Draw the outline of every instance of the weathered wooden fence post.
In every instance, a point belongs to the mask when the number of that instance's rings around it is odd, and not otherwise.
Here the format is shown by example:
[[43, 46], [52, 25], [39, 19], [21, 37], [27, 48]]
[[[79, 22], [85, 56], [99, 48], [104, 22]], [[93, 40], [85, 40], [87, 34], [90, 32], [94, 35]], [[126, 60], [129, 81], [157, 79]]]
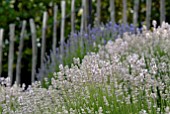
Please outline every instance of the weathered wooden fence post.
[[87, 0], [85, 0], [83, 1], [84, 7], [84, 8], [83, 12], [85, 20], [84, 21], [84, 28], [85, 32], [87, 32], [88, 20], [88, 14], [87, 16], [88, 12], [87, 14], [88, 8]]
[[[81, 48], [84, 48], [83, 45], [83, 39], [82, 34], [86, 32], [84, 31], [88, 32], [86, 30], [87, 26], [86, 25], [87, 20], [86, 15], [87, 10], [86, 9], [86, 0], [82, 0], [82, 8], [83, 12], [81, 16], [81, 23], [80, 27], [81, 25], [80, 29], [80, 33], [81, 35], [79, 44]], [[81, 51], [81, 56], [82, 56], [84, 52], [83, 49]]]
[[110, 0], [110, 18], [113, 25], [115, 24], [115, 0]]
[[10, 46], [9, 48], [8, 63], [8, 75], [10, 78], [11, 84], [12, 86], [13, 78], [13, 68], [14, 54], [14, 47], [15, 33], [15, 24], [10, 24], [9, 26], [10, 32], [9, 36], [10, 34], [10, 39], [9, 37], [10, 41], [10, 44], [9, 42]]
[[45, 49], [46, 45], [45, 47], [46, 43], [46, 34], [47, 24], [47, 20], [48, 16], [47, 12], [44, 12], [43, 17], [43, 22], [42, 31], [42, 35], [41, 48], [41, 69], [43, 67], [45, 54]]
[[0, 29], [0, 76], [1, 78], [2, 68], [2, 64], [3, 50], [3, 37], [4, 29]]
[[166, 10], [165, 1], [166, 0], [160, 0], [160, 24], [164, 21], [165, 21]]
[[84, 30], [84, 2], [83, 1], [85, 0], [82, 0], [82, 7], [83, 13], [81, 15], [81, 19], [80, 32], [82, 34]]
[[[63, 55], [64, 54], [64, 40], [66, 39], [64, 38], [64, 28], [65, 28], [65, 8], [66, 8], [66, 3], [65, 0], [61, 1], [61, 8], [62, 8], [62, 17], [61, 17], [61, 34], [60, 34], [60, 38], [62, 38], [60, 39], [60, 56], [62, 61]], [[62, 62], [63, 62], [63, 61]], [[63, 64], [63, 63], [62, 63]]]
[[73, 34], [75, 29], [75, 0], [72, 0], [71, 7], [71, 34]]
[[80, 32], [83, 33], [83, 30], [85, 32], [86, 31], [87, 33], [87, 7], [86, 0], [82, 0], [82, 5], [83, 13], [81, 19], [81, 28]]
[[26, 26], [26, 22], [25, 19], [22, 23], [22, 29], [20, 35], [19, 49], [17, 61], [16, 70], [16, 82], [18, 85], [21, 84], [21, 64], [22, 54], [24, 43], [24, 39]]
[[136, 26], [137, 26], [138, 15], [139, 5], [139, 0], [134, 0], [134, 6], [133, 10], [134, 8], [133, 19], [133, 25]]
[[126, 25], [127, 23], [127, 0], [123, 0], [123, 24]]
[[75, 47], [74, 43], [75, 45], [75, 40], [73, 36], [75, 32], [75, 0], [72, 0], [71, 5], [71, 35], [69, 40], [70, 42], [71, 48], [70, 46], [69, 50], [72, 54], [70, 55], [74, 56], [75, 52], [74, 53]]
[[151, 6], [152, 0], [146, 0], [146, 25], [148, 29], [150, 28], [150, 24], [151, 14]]
[[87, 15], [86, 6], [86, 0], [82, 0], [82, 6], [83, 14], [81, 15], [81, 19], [80, 32], [81, 34], [86, 31], [87, 27], [87, 17], [86, 13]]
[[56, 4], [54, 7], [54, 12], [53, 16], [54, 14], [53, 21], [53, 42], [52, 47], [53, 55], [52, 59], [53, 57], [53, 62], [57, 61], [56, 60], [55, 57], [56, 59], [56, 48], [57, 44], [56, 46], [57, 42], [57, 19], [58, 7]]
[[97, 0], [97, 19], [96, 19], [98, 27], [100, 24], [101, 12], [101, 0]]
[[36, 69], [37, 61], [37, 51], [36, 36], [36, 31], [35, 24], [33, 19], [30, 19], [29, 21], [31, 30], [32, 42], [32, 65], [31, 78], [31, 82], [32, 84], [35, 80]]

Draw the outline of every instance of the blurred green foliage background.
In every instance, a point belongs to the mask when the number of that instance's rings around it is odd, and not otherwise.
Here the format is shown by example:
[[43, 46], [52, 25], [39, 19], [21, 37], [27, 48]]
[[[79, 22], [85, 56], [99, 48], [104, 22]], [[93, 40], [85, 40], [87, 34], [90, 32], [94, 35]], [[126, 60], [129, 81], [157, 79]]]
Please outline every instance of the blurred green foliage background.
[[[46, 42], [47, 46], [46, 47], [47, 53], [49, 53], [49, 51], [52, 47], [52, 43], [53, 11], [53, 7], [56, 3], [58, 6], [58, 15], [57, 20], [58, 18], [57, 31], [57, 41], [59, 41], [60, 37], [60, 31], [61, 9], [61, 5], [60, 4], [61, 0], [1, 0], [0, 3], [0, 28], [4, 28], [5, 30], [4, 38], [3, 53], [3, 71], [2, 75], [7, 76], [8, 57], [9, 39], [9, 24], [14, 23], [16, 24], [16, 34], [15, 45], [15, 49], [14, 70], [16, 65], [16, 64], [19, 42], [19, 37], [21, 29], [21, 24], [22, 20], [27, 20], [27, 35], [24, 41], [24, 45], [22, 63], [22, 68], [21, 75], [23, 75], [23, 77], [21, 77], [22, 82], [26, 83], [29, 82], [31, 74], [31, 57], [32, 51], [30, 31], [29, 23], [29, 19], [32, 18], [35, 20], [37, 31], [37, 45], [41, 44], [41, 31], [42, 23], [43, 11], [47, 11], [49, 16], [48, 20], [47, 37]], [[109, 21], [110, 20], [109, 5], [109, 0], [101, 0], [101, 21], [105, 23]], [[66, 20], [65, 33], [66, 39], [69, 34], [71, 30], [71, 0], [66, 0]], [[160, 12], [159, 14], [160, 3], [159, 5], [160, 0], [156, 0], [152, 1], [152, 12], [151, 19], [153, 20], [157, 20], [157, 21], [159, 25], [159, 20]], [[140, 0], [139, 15], [138, 22], [139, 20], [139, 26], [145, 21], [146, 5], [146, 0]], [[116, 20], [116, 22], [121, 23], [122, 21], [122, 0], [115, 0]], [[75, 24], [75, 29], [78, 31], [80, 28], [80, 24], [81, 16], [77, 14], [79, 13], [78, 12], [81, 7], [81, 0], [75, 0], [76, 17]], [[133, 10], [133, 4], [134, 0], [127, 0], [127, 4], [128, 10], [127, 9], [128, 22], [132, 24]], [[170, 1], [166, 0], [166, 21], [169, 22], [170, 18], [170, 14], [168, 13], [170, 10]], [[92, 17], [93, 21], [95, 21], [96, 3], [97, 0], [92, 0]], [[40, 52], [40, 46], [38, 46], [38, 51], [39, 51], [38, 56], [39, 58]], [[38, 64], [37, 69], [39, 66], [39, 61], [38, 60]], [[15, 70], [14, 71], [14, 76], [15, 74]], [[23, 80], [27, 80], [26, 82]]]

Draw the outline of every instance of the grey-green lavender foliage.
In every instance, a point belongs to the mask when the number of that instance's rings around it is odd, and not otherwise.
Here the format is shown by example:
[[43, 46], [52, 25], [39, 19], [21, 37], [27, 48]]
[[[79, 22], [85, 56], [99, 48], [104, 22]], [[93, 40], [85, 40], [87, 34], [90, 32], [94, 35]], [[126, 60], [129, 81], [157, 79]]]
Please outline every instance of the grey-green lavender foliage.
[[[108, 41], [106, 45], [98, 45], [99, 50], [96, 54], [94, 52], [87, 54], [81, 62], [79, 58], [74, 58], [70, 68], [67, 66], [59, 65], [59, 72], [53, 72], [53, 78], [51, 78], [51, 85], [47, 88], [43, 88], [40, 82], [33, 83], [26, 91], [23, 84], [22, 89], [15, 84], [11, 88], [9, 78], [5, 79], [1, 78], [0, 95], [0, 109], [1, 113], [18, 114], [34, 114], [32, 113], [43, 114], [47, 113], [52, 114], [115, 114], [133, 114], [137, 113], [142, 114], [170, 114], [170, 66], [170, 46], [168, 45], [170, 42], [170, 25], [166, 23], [162, 23], [161, 27], [154, 27], [152, 32], [147, 30], [143, 26], [143, 32], [138, 34], [125, 33], [122, 38], [118, 38], [114, 41]], [[154, 20], [152, 25], [156, 26], [156, 22]], [[46, 83], [50, 82], [45, 78]]]
[[[87, 33], [77, 33], [71, 34], [68, 40], [64, 44], [64, 52], [59, 51], [60, 47], [56, 49], [56, 53], [55, 55], [51, 52], [50, 56], [47, 55], [46, 58], [47, 58], [42, 67], [39, 71], [36, 76], [38, 79], [42, 81], [44, 77], [46, 77], [51, 78], [52, 76], [51, 72], [57, 71], [59, 70], [58, 68], [59, 64], [69, 65], [70, 66], [73, 61], [73, 57], [78, 57], [81, 59], [88, 53], [92, 51], [98, 52], [98, 46], [96, 45], [102, 44], [100, 45], [105, 45], [108, 40], [115, 40], [118, 36], [122, 36], [124, 32], [129, 32], [134, 34], [136, 31], [135, 26], [131, 25], [127, 25], [119, 24], [121, 25], [114, 24], [111, 22], [110, 22], [106, 24], [107, 25], [102, 24], [99, 26], [98, 26], [91, 28], [91, 26], [88, 26], [88, 28]], [[60, 55], [64, 55], [62, 57], [62, 59]]]

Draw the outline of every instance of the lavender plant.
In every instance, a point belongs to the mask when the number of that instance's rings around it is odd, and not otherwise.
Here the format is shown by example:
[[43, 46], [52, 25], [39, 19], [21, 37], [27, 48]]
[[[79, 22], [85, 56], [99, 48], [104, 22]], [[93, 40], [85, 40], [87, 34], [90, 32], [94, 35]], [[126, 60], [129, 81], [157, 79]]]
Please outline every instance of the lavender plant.
[[[52, 72], [57, 71], [55, 72], [59, 71], [59, 64], [63, 63], [63, 65], [69, 65], [69, 67], [70, 67], [74, 57], [76, 57], [80, 58], [80, 62], [87, 53], [92, 52], [98, 52], [99, 48], [98, 47], [99, 43], [101, 45], [105, 45], [108, 40], [112, 40], [114, 41], [118, 36], [122, 36], [124, 32], [129, 32], [133, 34], [136, 32], [135, 26], [131, 25], [123, 25], [114, 24], [114, 25], [110, 22], [106, 24], [107, 25], [101, 24], [101, 26], [97, 26], [93, 28], [90, 27], [92, 26], [88, 26], [88, 30], [87, 33], [80, 33], [78, 32], [70, 35], [68, 40], [65, 42], [64, 46], [65, 51], [61, 54], [65, 56], [60, 57], [61, 53], [59, 50], [61, 48], [57, 48], [56, 51], [57, 55], [55, 57], [52, 52], [51, 52], [50, 56], [47, 56], [45, 61], [44, 64], [43, 68], [39, 69], [39, 71], [37, 74], [37, 79], [43, 81], [44, 76], [45, 77], [48, 77], [50, 82], [50, 78], [54, 75], [52, 75]], [[45, 85], [43, 86], [47, 86], [49, 85]], [[56, 59], [53, 59], [54, 58]]]
[[[50, 113], [53, 114], [99, 114], [126, 114], [124, 113], [133, 114], [170, 114], [170, 86], [169, 67], [170, 63], [169, 59], [170, 49], [169, 42], [170, 44], [170, 25], [164, 22], [159, 28], [154, 27], [152, 31], [148, 31], [143, 27], [142, 33], [134, 34], [127, 32], [113, 41], [109, 40], [105, 45], [98, 45], [98, 52], [92, 52], [85, 55], [83, 59], [78, 58], [74, 58], [71, 66], [59, 64], [59, 72], [53, 72], [50, 82], [47, 77], [44, 79], [47, 84], [51, 83], [47, 88], [43, 88], [41, 82], [36, 82], [29, 86], [27, 90], [24, 90], [24, 84], [21, 89], [16, 84], [11, 87], [9, 85], [9, 79], [1, 78], [0, 95], [0, 113], [18, 114], [22, 113], [31, 114], [35, 113], [40, 114]], [[154, 21], [153, 25], [156, 26]]]

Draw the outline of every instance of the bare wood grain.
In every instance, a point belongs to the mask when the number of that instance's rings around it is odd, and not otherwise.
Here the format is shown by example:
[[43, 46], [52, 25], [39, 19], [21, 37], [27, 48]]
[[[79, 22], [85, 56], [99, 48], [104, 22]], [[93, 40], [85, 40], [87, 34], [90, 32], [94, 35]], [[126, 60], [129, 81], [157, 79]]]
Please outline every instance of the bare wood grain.
[[0, 76], [1, 78], [2, 69], [2, 65], [3, 51], [3, 39], [4, 29], [0, 29]]
[[9, 37], [10, 40], [9, 44], [9, 48], [8, 63], [8, 76], [9, 76], [11, 81], [11, 85], [12, 85], [13, 79], [13, 68], [14, 54], [14, 47], [15, 33], [15, 24], [10, 24], [9, 27], [10, 31], [9, 35], [10, 39]]
[[44, 12], [43, 17], [43, 21], [42, 34], [41, 48], [41, 69], [43, 67], [45, 54], [46, 48], [45, 50], [46, 46], [46, 36], [47, 22], [48, 16], [47, 12]]
[[35, 23], [33, 19], [31, 19], [29, 20], [31, 32], [32, 42], [32, 65], [31, 78], [31, 82], [32, 84], [35, 80], [36, 69], [37, 61], [37, 49], [36, 38], [37, 38], [36, 34], [36, 30]]
[[21, 84], [21, 67], [22, 53], [24, 44], [24, 40], [26, 28], [26, 22], [25, 19], [22, 23], [22, 27], [20, 35], [19, 49], [18, 54], [17, 60], [16, 71], [16, 82], [18, 85]]
[[161, 24], [164, 20], [165, 21], [166, 10], [165, 1], [166, 0], [160, 0], [160, 22]]

